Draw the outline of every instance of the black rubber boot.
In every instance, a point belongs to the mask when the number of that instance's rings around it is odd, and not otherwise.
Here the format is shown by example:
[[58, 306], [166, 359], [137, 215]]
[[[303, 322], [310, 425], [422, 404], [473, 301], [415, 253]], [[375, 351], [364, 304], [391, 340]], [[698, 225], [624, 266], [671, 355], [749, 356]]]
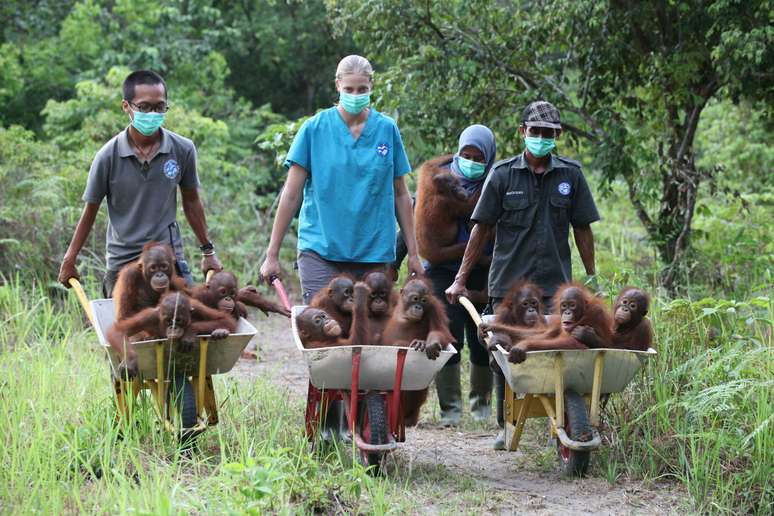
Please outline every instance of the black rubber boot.
[[440, 423], [444, 426], [459, 426], [462, 413], [462, 402], [461, 393], [460, 374], [461, 366], [459, 362], [455, 364], [448, 364], [441, 369], [436, 375], [435, 380], [440, 409]]
[[470, 368], [470, 393], [469, 397], [470, 403], [470, 410], [473, 420], [480, 422], [488, 420], [491, 414], [491, 395], [493, 383], [493, 374], [489, 366], [479, 366], [471, 363]]

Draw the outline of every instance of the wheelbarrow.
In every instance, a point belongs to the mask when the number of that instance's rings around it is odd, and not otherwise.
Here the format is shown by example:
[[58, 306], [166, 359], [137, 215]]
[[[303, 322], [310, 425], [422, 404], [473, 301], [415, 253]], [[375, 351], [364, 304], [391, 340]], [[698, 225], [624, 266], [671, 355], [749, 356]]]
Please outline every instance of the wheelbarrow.
[[401, 391], [416, 391], [426, 389], [437, 373], [457, 351], [448, 343], [437, 359], [431, 360], [423, 352], [404, 347], [383, 345], [347, 346], [307, 349], [303, 345], [298, 333], [296, 317], [307, 307], [302, 305], [292, 307], [291, 323], [293, 339], [308, 368], [309, 379], [305, 420], [306, 434], [310, 441], [315, 438], [321, 419], [332, 402], [343, 401], [348, 429], [359, 452], [359, 458], [364, 465], [374, 467], [371, 471], [378, 473], [384, 456], [397, 448], [399, 443], [405, 442], [405, 431], [401, 401]]
[[[597, 449], [602, 442], [599, 434], [600, 416], [600, 398], [604, 395], [623, 391], [647, 360], [656, 354], [656, 350], [641, 351], [610, 349], [531, 351], [524, 362], [517, 364], [508, 362], [508, 351], [499, 346], [492, 353], [505, 378], [504, 419], [507, 450], [516, 452], [527, 418], [545, 417], [549, 419], [551, 436], [555, 438], [560, 464], [564, 475], [583, 476], [588, 469], [591, 451]], [[483, 320], [470, 301], [462, 296], [460, 301], [478, 326]], [[495, 316], [487, 315], [484, 319], [489, 323]]]
[[115, 313], [112, 299], [100, 299], [89, 301], [80, 283], [74, 278], [70, 278], [69, 282], [96, 332], [100, 344], [106, 352], [111, 371], [117, 407], [117, 420], [128, 420], [130, 416], [129, 396], [136, 397], [142, 389], [149, 389], [155, 400], [154, 408], [166, 429], [175, 432], [185, 440], [218, 423], [217, 404], [211, 375], [226, 373], [230, 371], [239, 358], [243, 350], [256, 333], [256, 329], [244, 318], [240, 318], [236, 331], [224, 339], [210, 342], [208, 336], [200, 336], [190, 353], [179, 353], [168, 339], [157, 339], [132, 342], [138, 361], [138, 376], [130, 380], [118, 378], [116, 374], [121, 359], [109, 345], [106, 336], [107, 329], [114, 323]]

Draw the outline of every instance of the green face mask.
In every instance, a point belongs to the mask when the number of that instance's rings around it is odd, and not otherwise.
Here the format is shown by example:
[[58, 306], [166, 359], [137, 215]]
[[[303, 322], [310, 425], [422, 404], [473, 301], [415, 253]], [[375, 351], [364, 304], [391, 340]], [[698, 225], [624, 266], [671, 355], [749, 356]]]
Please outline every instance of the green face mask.
[[150, 112], [146, 113], [133, 110], [132, 126], [143, 135], [150, 136], [156, 132], [160, 128], [164, 121], [165, 117], [165, 113]]
[[457, 165], [461, 173], [467, 178], [473, 180], [480, 178], [485, 173], [485, 164], [460, 157], [457, 157]]
[[371, 92], [358, 95], [344, 92], [340, 92], [340, 97], [339, 102], [347, 112], [353, 115], [359, 114], [360, 112], [370, 104], [370, 100]]
[[525, 139], [526, 148], [534, 157], [542, 157], [548, 154], [551, 150], [555, 148], [555, 138], [546, 138], [526, 136]]

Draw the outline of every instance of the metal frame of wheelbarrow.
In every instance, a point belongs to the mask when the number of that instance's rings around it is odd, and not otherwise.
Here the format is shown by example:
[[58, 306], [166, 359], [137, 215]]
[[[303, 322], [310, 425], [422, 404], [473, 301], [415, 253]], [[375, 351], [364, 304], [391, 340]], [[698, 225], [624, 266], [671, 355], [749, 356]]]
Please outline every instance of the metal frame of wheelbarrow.
[[[362, 347], [351, 347], [352, 370], [350, 390], [342, 389], [317, 389], [310, 381], [308, 385], [307, 404], [305, 419], [306, 435], [310, 440], [314, 438], [321, 417], [325, 412], [327, 405], [333, 400], [343, 400], [345, 404], [348, 426], [357, 447], [362, 451], [368, 453], [388, 452], [397, 448], [399, 442], [405, 442], [405, 427], [403, 423], [401, 400], [401, 387], [406, 357], [408, 349], [401, 349], [397, 351], [396, 368], [393, 390], [385, 392], [388, 418], [388, 443], [377, 445], [367, 443], [362, 439], [361, 432], [364, 428], [357, 428], [358, 416], [360, 365]], [[364, 427], [368, 424], [367, 416], [360, 422]]]
[[[167, 339], [152, 340], [155, 354], [155, 379], [136, 378], [129, 380], [118, 378], [113, 369], [112, 361], [108, 358], [112, 374], [117, 407], [117, 419], [128, 421], [130, 417], [128, 400], [129, 396], [136, 397], [139, 392], [144, 389], [150, 390], [155, 402], [153, 406], [155, 411], [167, 430], [175, 432], [179, 431], [170, 421], [169, 404], [167, 400], [167, 391], [169, 387], [164, 368], [164, 356], [165, 346], [170, 345]], [[209, 342], [208, 337], [199, 337], [199, 350], [197, 374], [190, 375], [196, 407], [197, 424], [185, 431], [198, 432], [202, 431], [207, 427], [218, 423], [217, 404], [211, 374], [207, 374]], [[102, 331], [96, 319], [92, 306], [79, 281], [71, 277], [68, 282], [74, 291], [83, 309], [96, 332]], [[250, 325], [252, 332], [251, 338], [255, 333], [255, 329]], [[245, 340], [245, 347], [250, 339]]]
[[[538, 357], [548, 358], [552, 358], [551, 372], [544, 367], [530, 375], [525, 374], [518, 393], [512, 389], [511, 365], [507, 361], [508, 352], [499, 346], [494, 356], [505, 377], [504, 416], [507, 450], [516, 451], [521, 438], [526, 419], [537, 417], [549, 417], [551, 435], [558, 438], [562, 445], [571, 450], [588, 451], [598, 448], [602, 442], [598, 430], [600, 419], [600, 399], [602, 394], [622, 391], [647, 358], [657, 353], [652, 348], [646, 352], [614, 349], [601, 349], [527, 352], [533, 361], [518, 365], [529, 369]], [[579, 441], [571, 439], [565, 430], [565, 393], [568, 375], [573, 376], [572, 381], [574, 387], [579, 390], [587, 405], [592, 436], [591, 441]], [[464, 297], [459, 300], [476, 324], [480, 325], [482, 320], [472, 303]], [[611, 355], [615, 365], [622, 363], [628, 366], [624, 371], [605, 371], [605, 358]], [[583, 369], [593, 360], [593, 372], [590, 389], [584, 371], [578, 371], [576, 367], [581, 360], [584, 364]], [[491, 331], [484, 341], [489, 342]]]

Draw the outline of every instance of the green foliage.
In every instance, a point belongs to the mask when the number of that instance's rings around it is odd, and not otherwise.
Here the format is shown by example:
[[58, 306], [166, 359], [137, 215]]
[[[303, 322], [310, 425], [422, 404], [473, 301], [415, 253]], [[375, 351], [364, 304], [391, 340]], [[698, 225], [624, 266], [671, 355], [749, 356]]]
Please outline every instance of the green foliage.
[[[599, 169], [608, 182], [620, 176], [628, 182], [631, 203], [666, 267], [663, 284], [674, 288], [675, 274], [688, 255], [693, 210], [699, 186], [712, 172], [694, 167], [694, 136], [705, 104], [720, 93], [769, 101], [773, 55], [767, 3], [737, 4], [721, 0], [713, 2], [612, 2], [552, 0], [541, 4], [477, 1], [414, 2], [329, 0], [339, 31], [351, 30], [370, 55], [390, 65], [378, 93], [385, 105], [400, 109], [403, 121], [429, 142], [450, 142], [469, 123], [484, 121], [493, 128], [504, 156], [521, 149], [515, 132], [520, 120], [520, 108], [538, 97], [554, 102], [562, 112], [566, 137]], [[743, 38], [746, 51], [739, 52], [734, 45]]]
[[612, 448], [606, 462], [622, 464], [630, 473], [652, 478], [670, 476], [684, 482], [701, 513], [737, 513], [766, 514], [774, 501], [774, 492], [770, 479], [774, 471], [774, 421], [772, 417], [774, 360], [772, 333], [774, 322], [774, 306], [770, 297], [761, 296], [745, 301], [722, 300], [707, 298], [694, 302], [680, 299], [654, 309], [653, 315], [659, 355], [650, 362], [647, 374], [620, 397], [611, 399], [609, 418]]
[[342, 57], [356, 52], [350, 37], [344, 34], [335, 37], [322, 0], [251, 0], [237, 3], [220, 2], [224, 22], [233, 33], [221, 41], [233, 73], [229, 82], [239, 93], [257, 104], [269, 103], [273, 109], [294, 118], [310, 113], [321, 107], [328, 107], [335, 98], [333, 83], [336, 65]]
[[763, 190], [773, 191], [774, 187], [774, 148], [769, 144], [772, 140], [772, 127], [770, 115], [764, 103], [752, 104], [748, 103], [732, 104], [729, 100], [711, 102], [704, 110], [697, 134], [697, 165], [703, 169], [710, 169], [717, 166], [721, 167], [709, 185], [710, 188], [728, 192], [759, 193]]

